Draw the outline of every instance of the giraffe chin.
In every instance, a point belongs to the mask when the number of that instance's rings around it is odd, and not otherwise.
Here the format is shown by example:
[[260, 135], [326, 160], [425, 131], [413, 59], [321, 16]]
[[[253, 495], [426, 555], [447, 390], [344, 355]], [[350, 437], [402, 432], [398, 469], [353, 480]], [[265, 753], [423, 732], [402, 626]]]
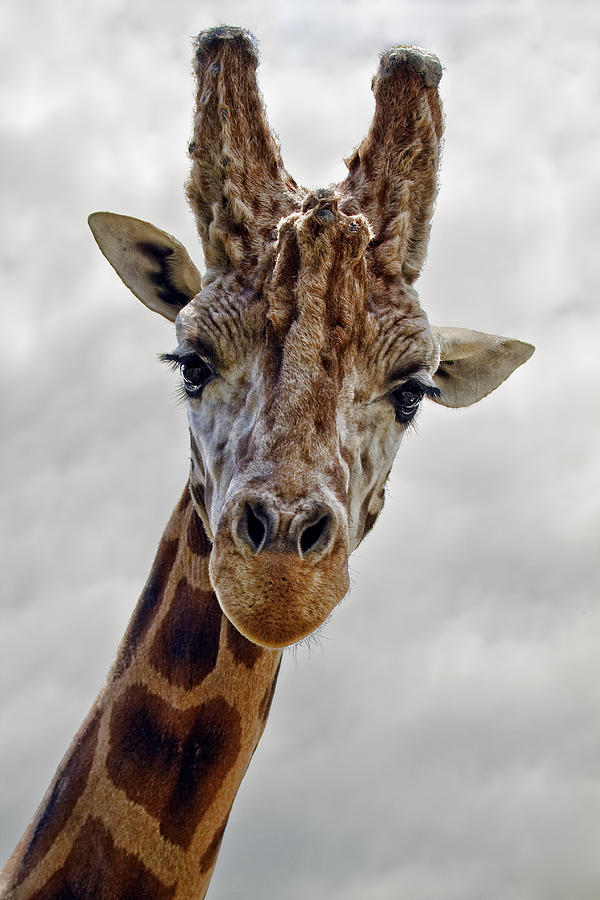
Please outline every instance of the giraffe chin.
[[265, 551], [251, 557], [239, 553], [230, 541], [220, 542], [217, 537], [210, 562], [210, 575], [221, 609], [236, 629], [250, 641], [267, 648], [283, 648], [297, 642], [310, 635], [324, 622], [349, 589], [348, 557], [344, 546], [316, 564], [310, 564], [291, 554], [274, 551]]

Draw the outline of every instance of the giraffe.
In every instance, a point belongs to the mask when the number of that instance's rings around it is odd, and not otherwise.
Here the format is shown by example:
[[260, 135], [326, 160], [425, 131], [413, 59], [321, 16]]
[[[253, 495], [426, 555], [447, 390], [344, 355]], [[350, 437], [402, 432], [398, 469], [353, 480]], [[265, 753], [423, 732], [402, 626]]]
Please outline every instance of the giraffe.
[[190, 428], [191, 458], [189, 480], [165, 530], [150, 573], [104, 686], [67, 752], [33, 820], [3, 872], [0, 897], [18, 900], [61, 898], [202, 898], [206, 894], [235, 795], [264, 729], [284, 649], [318, 630], [348, 590], [348, 557], [374, 525], [382, 507], [385, 484], [400, 442], [425, 398], [450, 407], [469, 406], [495, 389], [534, 352], [530, 344], [465, 329], [430, 327], [413, 285], [424, 262], [436, 192], [443, 119], [438, 90], [442, 67], [434, 54], [404, 45], [383, 52], [373, 83], [376, 110], [367, 136], [347, 161], [348, 175], [340, 184], [321, 190], [302, 189], [285, 170], [256, 82], [258, 58], [255, 38], [241, 27], [219, 26], [199, 34], [194, 51], [197, 91], [187, 192], [204, 251], [206, 271], [201, 275], [179, 241], [147, 222], [111, 213], [93, 213], [89, 224], [101, 250], [127, 286], [149, 308], [175, 324], [178, 345], [163, 358], [180, 372]]

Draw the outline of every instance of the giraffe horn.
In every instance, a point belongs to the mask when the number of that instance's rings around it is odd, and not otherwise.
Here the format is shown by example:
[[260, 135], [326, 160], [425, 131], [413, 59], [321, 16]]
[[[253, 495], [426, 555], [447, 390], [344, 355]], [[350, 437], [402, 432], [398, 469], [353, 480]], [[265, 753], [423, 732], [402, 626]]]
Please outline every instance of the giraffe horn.
[[283, 166], [278, 144], [268, 125], [263, 102], [256, 81], [258, 58], [256, 39], [245, 28], [218, 26], [200, 33], [195, 44], [195, 70], [197, 78], [197, 93], [192, 140], [188, 149], [192, 165], [186, 189], [203, 245], [208, 273], [205, 282], [230, 266], [247, 270], [253, 266], [266, 240], [275, 239], [273, 231], [281, 217], [289, 214], [297, 204], [293, 201], [296, 185]]
[[374, 240], [371, 245], [374, 256], [375, 268], [390, 275], [402, 275], [409, 284], [417, 278], [425, 258], [434, 203], [437, 191], [437, 179], [443, 123], [441, 104], [437, 89], [442, 73], [441, 64], [434, 54], [412, 47], [397, 46], [381, 54], [379, 69], [372, 82], [376, 105], [374, 116], [368, 135], [346, 162], [350, 173], [338, 187], [343, 196], [355, 201], [369, 220], [374, 232]]

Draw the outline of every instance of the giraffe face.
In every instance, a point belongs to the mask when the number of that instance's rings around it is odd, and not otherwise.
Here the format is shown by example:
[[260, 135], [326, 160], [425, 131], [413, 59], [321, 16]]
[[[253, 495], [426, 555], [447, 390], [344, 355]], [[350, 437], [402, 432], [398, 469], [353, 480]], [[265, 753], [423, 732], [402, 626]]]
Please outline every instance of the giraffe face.
[[299, 640], [319, 627], [348, 590], [348, 556], [371, 528], [382, 507], [385, 482], [401, 440], [424, 395], [438, 393], [431, 378], [437, 363], [436, 348], [426, 319], [412, 290], [399, 280], [385, 282], [370, 275], [367, 247], [372, 234], [364, 216], [344, 213], [336, 195], [309, 195], [302, 210], [282, 220], [276, 244], [266, 252], [260, 281], [253, 285], [234, 272], [216, 279], [180, 312], [177, 321], [178, 349], [168, 357], [179, 364], [187, 397], [192, 446], [192, 494], [214, 544], [210, 574], [224, 612], [243, 635], [265, 646], [284, 646]]
[[382, 506], [384, 486], [401, 440], [424, 395], [453, 407], [471, 404], [498, 386], [534, 349], [520, 342], [457, 328], [431, 330], [413, 288], [425, 258], [436, 188], [443, 115], [437, 88], [443, 70], [435, 55], [404, 45], [384, 52], [372, 83], [376, 107], [369, 133], [347, 161], [348, 177], [332, 189], [311, 193], [299, 187], [283, 165], [277, 142], [271, 133], [256, 80], [256, 42], [243, 29], [220, 26], [199, 35], [196, 50], [197, 101], [189, 153], [192, 163], [187, 192], [203, 247], [206, 268], [203, 279], [177, 239], [144, 222], [108, 213], [94, 214], [89, 221], [100, 248], [132, 291], [149, 307], [177, 324], [178, 349], [167, 357], [181, 368], [188, 404], [192, 446], [191, 490], [213, 544], [209, 571], [223, 611], [238, 630], [255, 643], [276, 648], [297, 642], [318, 627], [348, 590], [348, 556], [372, 526]]

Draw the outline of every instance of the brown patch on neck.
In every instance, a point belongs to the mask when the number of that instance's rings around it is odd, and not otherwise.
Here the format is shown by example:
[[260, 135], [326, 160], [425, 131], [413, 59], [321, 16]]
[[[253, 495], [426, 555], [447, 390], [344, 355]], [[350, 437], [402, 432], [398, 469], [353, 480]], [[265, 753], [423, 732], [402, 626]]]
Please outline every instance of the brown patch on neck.
[[139, 600], [117, 655], [114, 666], [113, 673], [114, 677], [120, 676], [130, 665], [141, 641], [147, 632], [162, 601], [177, 554], [179, 543], [178, 539], [169, 539], [163, 536], [148, 580]]
[[92, 766], [97, 742], [100, 719], [100, 712], [96, 711], [77, 737], [58, 770], [50, 790], [40, 809], [39, 817], [31, 825], [31, 836], [20, 867], [23, 876], [19, 873], [16, 879], [18, 883], [24, 875], [40, 862], [46, 854], [67, 822], [78, 800], [84, 792]]
[[225, 818], [222, 824], [217, 830], [213, 838], [206, 851], [201, 858], [200, 863], [200, 869], [201, 873], [205, 874], [211, 871], [215, 864], [229, 819], [229, 813]]
[[172, 684], [190, 690], [200, 684], [216, 666], [219, 650], [222, 614], [214, 592], [197, 589], [191, 586], [185, 578], [180, 578], [170, 607], [151, 644], [149, 658], [151, 665]]
[[265, 652], [263, 648], [253, 643], [246, 638], [233, 626], [227, 618], [226, 623], [227, 645], [237, 663], [243, 664], [247, 669], [251, 670], [262, 655]]
[[196, 556], [206, 558], [210, 556], [211, 550], [211, 545], [201, 521], [195, 510], [191, 509], [187, 532], [187, 545], [189, 550]]
[[[190, 483], [190, 491], [197, 505], [198, 510], [203, 511], [206, 516], [206, 511], [205, 487], [192, 480]], [[209, 547], [209, 554], [211, 545], [203, 522], [203, 528]]]
[[145, 867], [140, 858], [116, 846], [111, 836], [99, 819], [91, 817], [82, 828], [63, 865], [40, 890], [29, 896], [29, 900], [118, 900], [173, 900], [177, 886], [167, 886]]
[[181, 497], [171, 516], [160, 542], [151, 571], [120, 646], [112, 671], [113, 678], [119, 677], [130, 665], [142, 640], [148, 631], [161, 604], [175, 563], [179, 547], [179, 539], [182, 523], [192, 502], [188, 485], [186, 485]]
[[141, 804], [158, 822], [161, 835], [175, 844], [187, 849], [200, 822], [213, 802], [225, 778], [235, 764], [241, 749], [241, 715], [222, 698], [213, 699], [189, 710], [176, 710], [142, 686], [134, 685], [127, 690], [114, 706], [110, 722], [111, 748], [107, 757], [107, 771], [115, 786], [121, 788], [132, 802]]

